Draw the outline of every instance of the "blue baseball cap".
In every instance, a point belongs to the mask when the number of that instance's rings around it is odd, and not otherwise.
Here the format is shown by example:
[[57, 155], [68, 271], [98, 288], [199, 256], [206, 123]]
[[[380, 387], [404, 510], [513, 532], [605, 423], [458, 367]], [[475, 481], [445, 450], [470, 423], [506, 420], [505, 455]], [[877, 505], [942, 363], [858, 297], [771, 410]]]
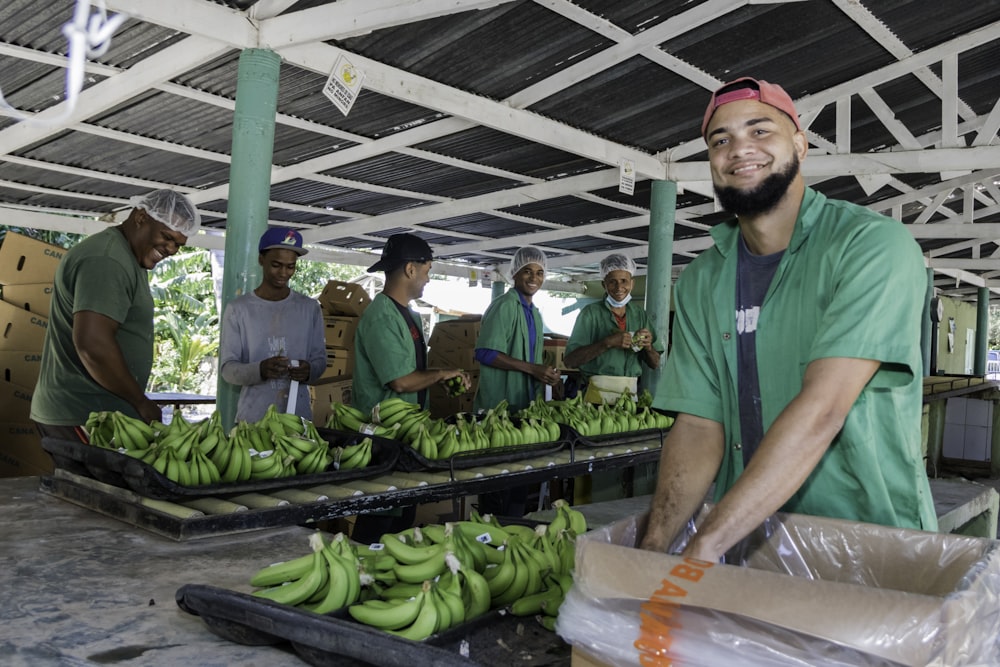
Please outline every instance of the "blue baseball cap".
[[268, 229], [260, 238], [258, 249], [260, 253], [273, 249], [283, 249], [290, 250], [301, 256], [308, 252], [303, 246], [303, 240], [301, 234], [294, 229], [277, 227], [273, 227]]

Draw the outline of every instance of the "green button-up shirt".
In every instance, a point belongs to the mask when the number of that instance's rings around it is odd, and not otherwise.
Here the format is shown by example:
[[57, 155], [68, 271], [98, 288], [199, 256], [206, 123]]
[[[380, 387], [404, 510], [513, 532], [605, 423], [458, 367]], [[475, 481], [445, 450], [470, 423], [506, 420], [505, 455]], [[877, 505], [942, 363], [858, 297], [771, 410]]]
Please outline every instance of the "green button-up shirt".
[[[806, 366], [815, 359], [835, 357], [868, 358], [882, 364], [849, 413], [843, 427], [813, 472], [782, 510], [896, 526], [936, 530], [937, 522], [922, 456], [921, 435], [922, 377], [920, 322], [926, 288], [926, 275], [919, 247], [902, 224], [851, 203], [831, 199], [807, 187], [790, 243], [779, 265], [760, 312], [756, 339], [764, 431], [800, 391]], [[713, 228], [714, 247], [701, 254], [682, 274], [676, 286], [675, 342], [666, 365], [667, 387], [656, 399], [657, 406], [721, 422], [724, 426], [726, 447], [716, 482], [717, 501], [731, 487], [744, 469], [740, 446], [735, 305], [738, 227], [734, 221]]]

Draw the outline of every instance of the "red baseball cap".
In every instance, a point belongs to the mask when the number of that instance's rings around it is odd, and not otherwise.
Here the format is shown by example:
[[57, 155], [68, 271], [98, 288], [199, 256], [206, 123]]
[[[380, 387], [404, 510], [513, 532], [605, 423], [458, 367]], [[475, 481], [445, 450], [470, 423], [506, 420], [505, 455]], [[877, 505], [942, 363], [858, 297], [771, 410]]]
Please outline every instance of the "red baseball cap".
[[[802, 130], [792, 99], [782, 87], [778, 85], [749, 77], [743, 77], [724, 84], [714, 92], [706, 109], [701, 127], [701, 132], [704, 137], [711, 118], [718, 107], [731, 102], [743, 100], [757, 100], [780, 110], [790, 117], [798, 130]], [[730, 90], [726, 90], [736, 85], [745, 82], [749, 84]]]

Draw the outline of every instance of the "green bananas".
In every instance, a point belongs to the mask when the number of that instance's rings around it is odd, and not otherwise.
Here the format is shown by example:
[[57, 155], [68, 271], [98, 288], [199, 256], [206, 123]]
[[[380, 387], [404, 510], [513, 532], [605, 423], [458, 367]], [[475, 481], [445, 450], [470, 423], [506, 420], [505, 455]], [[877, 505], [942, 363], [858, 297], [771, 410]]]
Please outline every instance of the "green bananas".
[[443, 383], [446, 391], [449, 396], [456, 397], [466, 393], [466, 387], [462, 375], [457, 375], [447, 380]]
[[147, 464], [176, 484], [184, 486], [196, 486], [317, 473], [326, 470], [333, 461], [328, 442], [322, 437], [312, 423], [293, 414], [280, 413], [273, 404], [258, 423], [238, 423], [228, 436], [222, 426], [220, 413], [216, 410], [208, 419], [195, 423], [188, 422], [179, 412], [175, 414], [169, 425], [156, 422], [148, 424], [118, 412], [91, 412], [85, 425], [93, 445], [118, 450]]
[[582, 400], [582, 393], [571, 399], [560, 401], [545, 401], [538, 397], [517, 414], [521, 419], [530, 418], [545, 420], [568, 425], [581, 435], [594, 436], [652, 429], [666, 430], [672, 426], [673, 418], [650, 408], [652, 396], [639, 395], [643, 404], [638, 404], [632, 393], [625, 391], [614, 403], [598, 405], [591, 404]]
[[250, 580], [251, 586], [259, 587], [252, 594], [287, 605], [298, 606], [314, 613], [327, 614], [355, 603], [360, 598], [361, 588], [360, 563], [350, 544], [342, 533], [336, 534], [329, 543], [325, 542], [320, 531], [310, 534], [309, 543], [312, 553], [291, 560], [266, 566], [253, 575]]
[[340, 448], [338, 456], [334, 460], [338, 470], [349, 470], [365, 468], [370, 465], [372, 458], [373, 441], [368, 436], [357, 444]]

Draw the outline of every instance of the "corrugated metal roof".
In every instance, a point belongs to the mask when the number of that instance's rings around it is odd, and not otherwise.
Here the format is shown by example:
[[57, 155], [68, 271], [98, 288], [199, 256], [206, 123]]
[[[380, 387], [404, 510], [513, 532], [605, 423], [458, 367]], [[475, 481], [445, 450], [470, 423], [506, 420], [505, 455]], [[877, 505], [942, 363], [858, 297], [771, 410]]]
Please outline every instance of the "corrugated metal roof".
[[[455, 271], [501, 267], [520, 243], [536, 243], [552, 254], [551, 269], [573, 276], [592, 270], [603, 254], [618, 248], [646, 263], [651, 179], [675, 175], [678, 183], [674, 263], [679, 269], [708, 245], [707, 230], [727, 217], [713, 203], [699, 126], [709, 89], [742, 73], [781, 83], [796, 99], [813, 147], [804, 167], [809, 183], [826, 194], [879, 208], [911, 224], [942, 289], [957, 296], [991, 284], [1000, 266], [993, 257], [1000, 234], [983, 225], [1000, 222], [1000, 67], [1000, 4], [910, 0], [731, 3], [684, 0], [456, 0], [447, 10], [439, 3], [400, 2], [397, 11], [373, 17], [364, 0], [276, 2], [242, 3], [231, 0], [178, 0], [140, 5], [143, 19], [130, 18], [115, 32], [107, 53], [90, 59], [76, 116], [42, 131], [0, 113], [0, 200], [13, 224], [32, 227], [33, 211], [104, 214], [120, 209], [130, 196], [161, 185], [190, 190], [212, 228], [224, 229], [239, 59], [242, 49], [268, 45], [281, 56], [269, 213], [271, 222], [297, 225], [318, 248], [377, 250], [391, 232], [409, 229], [428, 240]], [[56, 113], [64, 109], [67, 43], [61, 29], [73, 13], [67, 0], [7, 0], [0, 8], [0, 91], [20, 111]], [[344, 55], [366, 73], [363, 91], [346, 117], [321, 93], [337, 55]], [[640, 170], [633, 195], [617, 191], [617, 166], [622, 157], [636, 160]], [[130, 10], [131, 0], [108, 0], [109, 13]]]

